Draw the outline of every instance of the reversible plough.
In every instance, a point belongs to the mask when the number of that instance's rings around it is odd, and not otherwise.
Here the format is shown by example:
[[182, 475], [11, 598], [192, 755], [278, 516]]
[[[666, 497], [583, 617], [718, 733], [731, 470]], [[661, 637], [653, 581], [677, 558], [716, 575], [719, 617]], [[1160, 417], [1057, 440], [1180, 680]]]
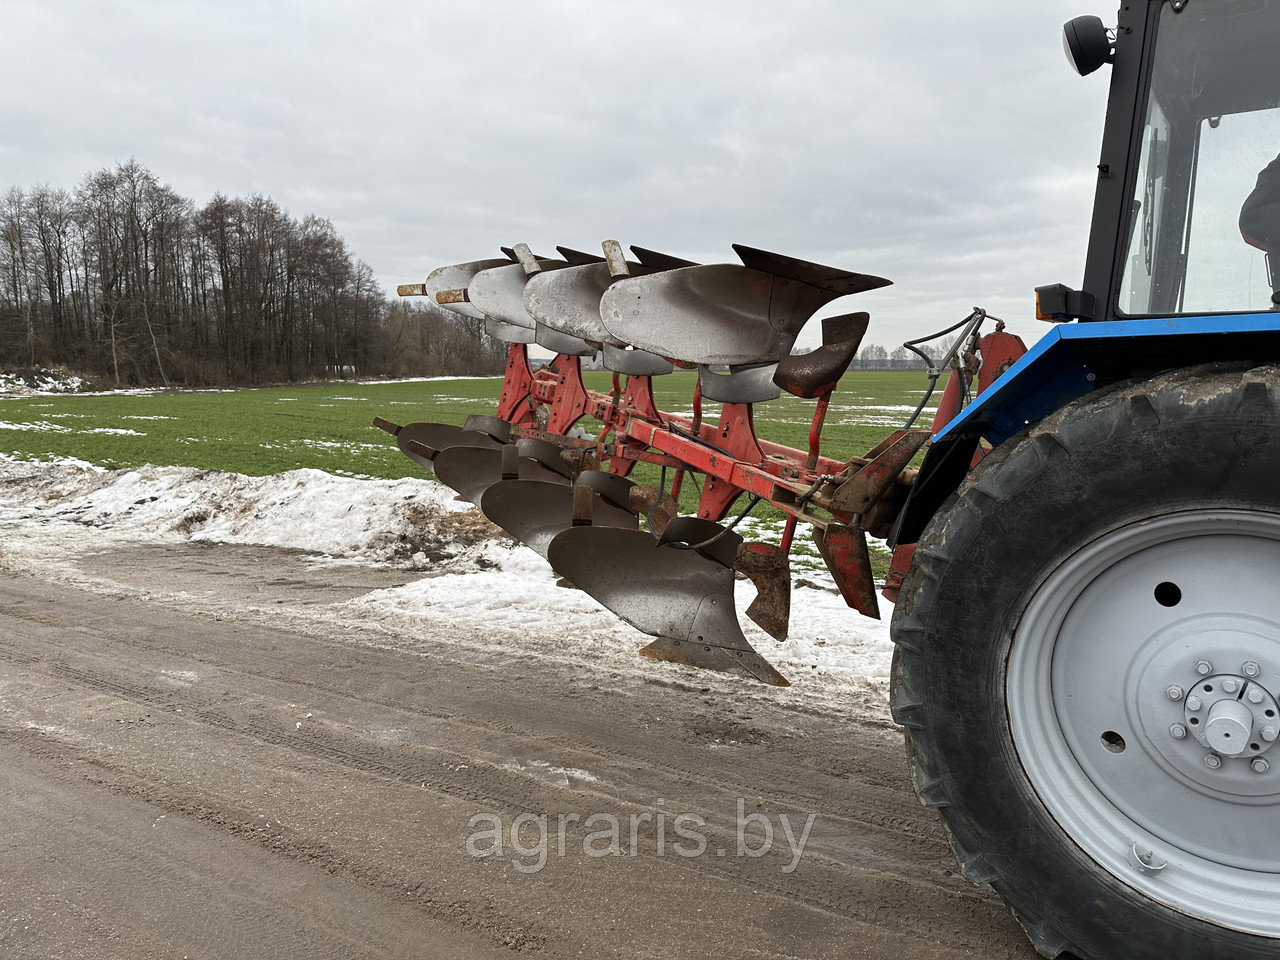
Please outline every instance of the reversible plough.
[[[457, 313], [483, 321], [489, 335], [510, 345], [496, 415], [468, 417], [464, 424], [374, 422], [396, 437], [401, 451], [479, 508], [491, 521], [547, 559], [557, 574], [654, 639], [640, 653], [658, 659], [735, 673], [780, 686], [788, 682], [748, 641], [738, 621], [733, 595], [736, 574], [752, 580], [758, 592], [746, 615], [779, 642], [788, 636], [791, 594], [790, 553], [798, 523], [806, 524], [846, 603], [868, 617], [880, 616], [867, 538], [887, 536], [916, 475], [910, 463], [932, 434], [906, 424], [862, 456], [840, 461], [822, 453], [821, 434], [832, 393], [857, 352], [870, 318], [862, 312], [822, 320], [822, 346], [806, 354], [790, 353], [803, 326], [819, 309], [840, 297], [886, 286], [891, 282], [735, 244], [740, 264], [698, 264], [633, 246], [630, 261], [616, 241], [606, 241], [601, 257], [559, 247], [560, 258], [535, 257], [525, 244], [503, 249], [504, 257], [440, 267], [422, 283], [400, 286], [401, 296], [424, 296]], [[935, 430], [957, 413], [973, 386], [980, 390], [1024, 351], [1021, 340], [999, 330], [979, 339], [983, 310], [957, 324], [958, 342], [941, 365], [952, 371], [933, 425]], [[778, 398], [783, 391], [815, 402], [807, 450], [790, 449], [756, 436], [753, 406]], [[660, 411], [655, 403], [653, 380], [678, 368], [697, 370], [691, 417]], [[779, 543], [748, 543], [733, 528], [759, 501], [771, 504], [787, 516]], [[891, 599], [910, 560], [910, 545], [896, 551], [886, 594]], [[612, 392], [588, 391], [581, 377], [585, 368], [611, 372]], [[695, 514], [679, 516], [681, 487], [702, 477]], [[628, 477], [638, 462], [660, 467], [657, 485], [639, 484]], [[534, 371], [529, 362], [530, 343], [556, 354], [554, 360]], [[703, 422], [703, 400], [722, 404], [718, 423]], [[724, 523], [742, 498], [747, 504], [735, 520]], [[592, 435], [580, 425], [595, 420]]]

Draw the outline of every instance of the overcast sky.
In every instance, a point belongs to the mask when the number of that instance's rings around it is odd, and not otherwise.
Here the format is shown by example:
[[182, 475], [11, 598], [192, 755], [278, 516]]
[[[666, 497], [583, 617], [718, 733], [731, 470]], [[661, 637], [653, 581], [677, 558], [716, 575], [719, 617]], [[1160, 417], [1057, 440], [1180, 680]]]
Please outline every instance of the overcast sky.
[[526, 241], [542, 253], [559, 244], [592, 250], [609, 237], [707, 262], [733, 260], [730, 243], [738, 242], [889, 278], [895, 286], [833, 303], [823, 314], [868, 308], [874, 316], [869, 340], [887, 345], [949, 324], [980, 303], [1029, 340], [1045, 332], [1033, 318], [1033, 286], [1081, 280], [1109, 71], [1079, 79], [1062, 56], [1060, 25], [1072, 16], [1093, 12], [1112, 25], [1117, 4], [1094, 0], [863, 2], [555, 2], [254, 2], [5, 0], [0, 68], [0, 188], [41, 182], [72, 188], [87, 172], [134, 157], [182, 194], [202, 204], [214, 193], [271, 195], [293, 214], [326, 216], [390, 291], [439, 265], [493, 255], [498, 245]]

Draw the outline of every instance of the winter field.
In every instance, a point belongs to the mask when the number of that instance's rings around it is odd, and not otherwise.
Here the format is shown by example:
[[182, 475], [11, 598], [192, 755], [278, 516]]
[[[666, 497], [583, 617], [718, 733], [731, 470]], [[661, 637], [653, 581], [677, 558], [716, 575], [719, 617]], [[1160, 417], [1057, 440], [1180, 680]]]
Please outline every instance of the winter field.
[[[41, 392], [6, 384], [0, 375], [0, 452], [24, 459], [71, 457], [108, 467], [185, 466], [262, 476], [290, 469], [313, 468], [338, 475], [386, 479], [421, 476], [417, 467], [401, 455], [386, 435], [371, 425], [375, 415], [397, 422], [426, 421], [460, 422], [469, 414], [492, 413], [500, 385], [498, 378], [444, 379], [372, 383], [354, 382], [227, 391], [163, 391], [141, 390], [83, 394]], [[833, 399], [824, 430], [824, 451], [839, 458], [866, 451], [909, 417], [928, 382], [922, 372], [864, 372], [847, 375]], [[814, 403], [783, 394], [778, 400], [757, 406], [755, 419], [762, 438], [805, 449]], [[695, 375], [680, 371], [654, 382], [660, 408], [690, 415]], [[588, 373], [585, 378], [590, 389], [609, 391], [608, 374]], [[704, 403], [704, 418], [712, 422], [718, 415], [718, 404]]]
[[[471, 640], [492, 654], [519, 642], [524, 655], [578, 658], [623, 674], [669, 675], [672, 682], [741, 686], [741, 682], [635, 657], [645, 639], [578, 591], [556, 588], [556, 578], [541, 558], [514, 542], [404, 458], [371, 419], [461, 421], [467, 414], [491, 411], [500, 380], [451, 379], [386, 383], [351, 383], [224, 392], [124, 392], [68, 395], [15, 389], [0, 397], [0, 567], [57, 578], [72, 577], [86, 549], [184, 542], [253, 545], [303, 552], [310, 564], [360, 564], [402, 570], [404, 583], [331, 605], [275, 613], [343, 623], [354, 618], [375, 625], [397, 644], [414, 634], [416, 625], [451, 617]], [[779, 645], [742, 617], [749, 639], [796, 685], [780, 697], [861, 705], [870, 717], [884, 714], [890, 650], [886, 626], [854, 614], [841, 602], [807, 537], [798, 537], [791, 639]], [[925, 383], [922, 373], [857, 373], [847, 378], [830, 411], [823, 450], [839, 456], [869, 448], [908, 417]], [[756, 413], [760, 436], [805, 447], [812, 404], [784, 396]], [[661, 406], [687, 411], [694, 377], [678, 373], [662, 380]], [[781, 522], [765, 513], [741, 528], [748, 537], [777, 541]], [[750, 582], [739, 581], [736, 599], [741, 612], [754, 596]], [[607, 389], [604, 376], [588, 375], [593, 388]], [[566, 633], [580, 641], [566, 651]]]

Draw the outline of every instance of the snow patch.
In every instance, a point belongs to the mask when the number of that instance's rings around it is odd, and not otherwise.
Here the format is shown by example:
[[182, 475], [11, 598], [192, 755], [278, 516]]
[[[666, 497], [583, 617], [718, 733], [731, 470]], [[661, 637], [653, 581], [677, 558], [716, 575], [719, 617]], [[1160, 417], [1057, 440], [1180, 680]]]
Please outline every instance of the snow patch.
[[455, 541], [448, 518], [467, 512], [471, 506], [454, 502], [452, 492], [430, 480], [351, 480], [309, 468], [263, 477], [189, 468], [146, 466], [138, 469], [109, 471], [76, 461], [39, 462], [0, 457], [0, 522], [24, 515], [30, 521], [57, 521], [96, 528], [115, 537], [134, 541], [169, 542], [183, 539], [269, 546], [374, 561], [406, 560], [416, 554], [440, 555], [439, 538]]
[[54, 433], [67, 433], [72, 432], [71, 428], [64, 425], [43, 420], [39, 421], [20, 422], [0, 421], [0, 430], [49, 432]]
[[56, 371], [46, 370], [33, 370], [14, 373], [0, 373], [0, 396], [34, 396], [81, 392], [87, 384], [82, 378]]

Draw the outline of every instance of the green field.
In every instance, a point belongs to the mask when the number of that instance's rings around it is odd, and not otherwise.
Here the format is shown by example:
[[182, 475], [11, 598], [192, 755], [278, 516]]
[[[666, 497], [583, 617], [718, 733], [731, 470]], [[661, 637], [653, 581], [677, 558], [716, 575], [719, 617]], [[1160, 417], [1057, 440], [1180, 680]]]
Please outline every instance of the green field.
[[[266, 475], [298, 468], [312, 468], [343, 476], [385, 478], [424, 476], [423, 470], [400, 454], [392, 438], [372, 425], [375, 415], [395, 422], [434, 421], [461, 423], [468, 414], [492, 413], [500, 386], [499, 378], [384, 383], [345, 383], [221, 391], [49, 396], [0, 399], [0, 454], [37, 461], [71, 457], [114, 469], [152, 464]], [[865, 372], [847, 375], [833, 399], [823, 436], [823, 452], [838, 459], [864, 453], [907, 419], [928, 383], [923, 373]], [[762, 438], [805, 449], [814, 403], [784, 395], [778, 400], [756, 406], [756, 431]], [[695, 375], [679, 371], [656, 381], [659, 406], [668, 412], [690, 414]], [[759, 504], [743, 532], [754, 538], [776, 540], [782, 513]], [[796, 540], [797, 572], [822, 566], [807, 536]], [[682, 513], [695, 511], [697, 487], [686, 482], [681, 500]], [[611, 382], [607, 373], [586, 375], [589, 387], [606, 393]], [[658, 469], [641, 464], [633, 475], [640, 482], [657, 483]], [[711, 423], [719, 416], [717, 404], [704, 404], [704, 418]], [[886, 574], [885, 552], [881, 549], [875, 565], [879, 576]]]
[[[220, 391], [50, 396], [0, 399], [0, 453], [27, 459], [73, 457], [112, 468], [148, 464], [186, 466], [259, 475], [306, 467], [347, 476], [394, 478], [422, 475], [418, 467], [400, 455], [391, 437], [371, 425], [375, 415], [400, 423], [416, 421], [461, 422], [469, 414], [492, 413], [501, 381], [491, 378], [385, 383], [344, 383]], [[870, 448], [905, 420], [927, 383], [924, 373], [867, 372], [847, 375], [832, 402], [824, 435], [823, 452], [842, 459]], [[778, 400], [756, 406], [757, 431], [762, 438], [805, 449], [814, 403], [784, 395]], [[656, 380], [659, 407], [674, 413], [690, 413], [695, 375], [679, 372]], [[588, 373], [588, 387], [604, 392], [610, 388], [608, 374]], [[715, 421], [717, 404], [704, 404], [704, 419]]]

